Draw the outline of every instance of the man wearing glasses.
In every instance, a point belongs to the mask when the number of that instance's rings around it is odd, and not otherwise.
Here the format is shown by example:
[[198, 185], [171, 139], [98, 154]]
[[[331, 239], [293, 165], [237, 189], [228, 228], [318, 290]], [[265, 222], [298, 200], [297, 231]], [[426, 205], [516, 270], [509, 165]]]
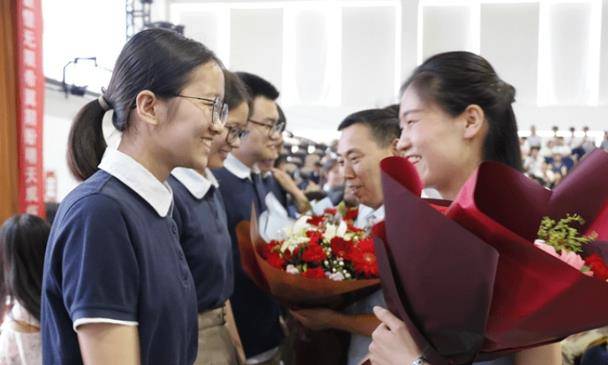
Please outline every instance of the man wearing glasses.
[[219, 188], [223, 197], [233, 249], [234, 279], [234, 292], [230, 299], [237, 327], [247, 360], [247, 364], [279, 364], [281, 355], [279, 349], [283, 336], [279, 321], [280, 307], [274, 299], [258, 288], [247, 276], [242, 268], [236, 235], [236, 225], [241, 221], [250, 219], [252, 202], [255, 204], [257, 213], [266, 209], [264, 199], [268, 193], [255, 166], [258, 162], [279, 157], [276, 145], [284, 127], [280, 122], [276, 103], [279, 93], [273, 85], [259, 76], [243, 72], [236, 73], [246, 86], [252, 100], [252, 109], [247, 125], [247, 135], [241, 142], [239, 147], [226, 157], [223, 168], [212, 170], [219, 182]]

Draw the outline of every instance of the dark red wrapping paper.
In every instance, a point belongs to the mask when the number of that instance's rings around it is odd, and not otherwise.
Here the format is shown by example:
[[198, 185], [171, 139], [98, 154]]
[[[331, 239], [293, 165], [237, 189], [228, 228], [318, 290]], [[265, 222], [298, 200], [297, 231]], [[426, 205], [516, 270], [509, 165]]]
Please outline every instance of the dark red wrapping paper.
[[598, 241], [588, 245], [585, 250], [601, 253], [607, 258], [608, 220], [608, 153], [598, 149], [587, 156], [554, 191], [547, 190], [516, 170], [495, 162], [484, 162], [465, 184], [456, 199], [441, 214], [431, 201], [419, 198], [421, 185], [414, 166], [404, 159], [392, 157], [382, 162], [386, 223], [375, 227], [377, 252], [382, 284], [389, 309], [405, 321], [421, 348], [431, 344], [428, 354], [434, 362], [466, 363], [476, 359], [487, 359], [533, 346], [557, 341], [571, 334], [608, 324], [608, 283], [587, 276], [533, 245], [542, 217], [563, 218], [568, 214], [579, 213], [587, 222], [580, 232], [598, 233]]

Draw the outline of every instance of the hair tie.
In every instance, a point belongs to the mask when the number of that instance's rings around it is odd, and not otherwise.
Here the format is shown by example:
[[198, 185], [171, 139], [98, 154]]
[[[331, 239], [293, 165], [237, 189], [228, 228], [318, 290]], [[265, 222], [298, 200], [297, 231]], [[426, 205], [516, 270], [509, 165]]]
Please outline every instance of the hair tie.
[[110, 105], [109, 104], [106, 100], [103, 95], [100, 95], [97, 100], [99, 104], [103, 111], [107, 111], [111, 109]]

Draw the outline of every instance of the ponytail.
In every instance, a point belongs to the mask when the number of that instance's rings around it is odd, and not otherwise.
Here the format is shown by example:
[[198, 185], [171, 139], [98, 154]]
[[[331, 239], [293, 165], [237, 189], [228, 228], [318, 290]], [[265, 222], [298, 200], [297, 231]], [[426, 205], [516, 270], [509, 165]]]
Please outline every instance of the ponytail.
[[107, 146], [103, 135], [102, 124], [103, 118], [105, 111], [98, 100], [93, 100], [82, 107], [74, 119], [70, 132], [68, 140], [68, 146], [67, 159], [69, 168], [74, 177], [82, 181], [87, 179], [95, 173]]

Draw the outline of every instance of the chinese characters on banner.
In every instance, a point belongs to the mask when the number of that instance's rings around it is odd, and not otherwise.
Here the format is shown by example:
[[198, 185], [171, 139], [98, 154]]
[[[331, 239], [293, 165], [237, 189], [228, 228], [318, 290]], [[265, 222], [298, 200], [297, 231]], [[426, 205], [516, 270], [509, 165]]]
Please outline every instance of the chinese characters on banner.
[[42, 66], [42, 17], [41, 0], [17, 0], [17, 45], [18, 55], [17, 59], [18, 73], [18, 129], [19, 162], [19, 211], [41, 216], [45, 216], [44, 202], [42, 145], [43, 141], [44, 95], [45, 82]]

